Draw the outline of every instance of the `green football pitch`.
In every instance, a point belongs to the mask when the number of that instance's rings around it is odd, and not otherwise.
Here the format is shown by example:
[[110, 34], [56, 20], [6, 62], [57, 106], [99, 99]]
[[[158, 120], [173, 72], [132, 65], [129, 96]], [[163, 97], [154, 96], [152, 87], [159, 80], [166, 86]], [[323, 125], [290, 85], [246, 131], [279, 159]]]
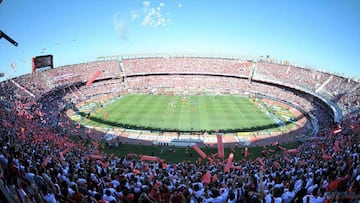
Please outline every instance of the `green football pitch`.
[[265, 113], [255, 104], [253, 100], [242, 96], [181, 96], [149, 95], [136, 95], [125, 95], [114, 101], [105, 105], [102, 108], [98, 107], [89, 117], [82, 119], [81, 123], [85, 125], [108, 128], [114, 126], [138, 129], [149, 129], [169, 131], [217, 131], [234, 132], [275, 129], [279, 127], [272, 117]]

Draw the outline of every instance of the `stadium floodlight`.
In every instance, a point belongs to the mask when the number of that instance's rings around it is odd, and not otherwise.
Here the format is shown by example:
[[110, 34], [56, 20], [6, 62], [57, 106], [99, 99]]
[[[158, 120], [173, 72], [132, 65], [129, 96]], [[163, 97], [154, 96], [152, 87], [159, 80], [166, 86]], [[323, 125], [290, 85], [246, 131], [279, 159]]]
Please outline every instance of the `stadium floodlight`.
[[0, 29], [0, 39], [4, 37], [4, 38], [15, 46], [17, 47], [18, 45], [18, 43], [2, 31]]

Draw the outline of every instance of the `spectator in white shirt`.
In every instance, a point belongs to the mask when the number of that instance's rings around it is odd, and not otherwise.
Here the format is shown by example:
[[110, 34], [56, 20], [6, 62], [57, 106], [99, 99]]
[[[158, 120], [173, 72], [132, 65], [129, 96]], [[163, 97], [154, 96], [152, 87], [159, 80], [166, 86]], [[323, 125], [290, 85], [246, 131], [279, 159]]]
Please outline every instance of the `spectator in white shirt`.
[[267, 194], [265, 197], [265, 203], [282, 203], [281, 193], [281, 189], [276, 187], [273, 187], [271, 191], [273, 192]]
[[282, 194], [281, 199], [282, 197], [282, 203], [289, 203], [294, 199], [295, 195], [294, 189], [294, 185], [292, 182], [287, 190], [286, 188], [286, 191]]
[[316, 198], [317, 194], [317, 190], [314, 190], [312, 194], [305, 195], [302, 200], [303, 200], [303, 203], [317, 203], [317, 196]]
[[115, 202], [116, 200], [116, 199], [112, 194], [111, 196], [111, 191], [107, 189], [105, 190], [105, 194], [103, 194], [102, 198], [108, 202]]

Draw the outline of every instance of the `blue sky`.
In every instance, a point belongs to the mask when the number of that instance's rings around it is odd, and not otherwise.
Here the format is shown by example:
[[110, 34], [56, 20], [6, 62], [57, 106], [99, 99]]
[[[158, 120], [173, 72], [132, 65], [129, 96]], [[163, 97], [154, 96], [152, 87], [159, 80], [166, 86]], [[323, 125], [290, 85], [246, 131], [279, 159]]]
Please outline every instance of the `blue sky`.
[[269, 56], [282, 60], [288, 60], [296, 64], [313, 67], [354, 77], [360, 78], [360, 1], [356, 0], [335, 1], [331, 0], [280, 1], [274, 0], [255, 1], [245, 0], [224, 1], [212, 0], [182, 0], [160, 1], [114, 0], [60, 1], [38, 0], [31, 1], [21, 0], [3, 0], [0, 6], [0, 29], [18, 42], [19, 46], [15, 47], [4, 39], [0, 39], [0, 71], [5, 73], [4, 79], [31, 72], [31, 57], [39, 55], [54, 54], [54, 65], [59, 66], [96, 60], [97, 56], [125, 54], [166, 52], [234, 54], [256, 56]]

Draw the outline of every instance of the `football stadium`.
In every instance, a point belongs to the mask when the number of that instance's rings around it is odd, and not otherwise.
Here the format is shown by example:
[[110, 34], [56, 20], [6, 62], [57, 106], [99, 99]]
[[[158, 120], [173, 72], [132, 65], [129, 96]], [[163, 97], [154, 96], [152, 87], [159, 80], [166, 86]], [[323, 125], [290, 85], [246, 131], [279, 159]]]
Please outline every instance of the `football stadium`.
[[[49, 11], [36, 2], [33, 12], [37, 22], [52, 22], [45, 25], [33, 24], [31, 15], [27, 16], [23, 28], [12, 29], [8, 22], [1, 21], [0, 40], [0, 69], [6, 63], [8, 67], [0, 72], [0, 202], [31, 203], [119, 203], [240, 203], [248, 202], [281, 203], [360, 202], [360, 79], [315, 66], [298, 64], [248, 50], [259, 49], [300, 59], [317, 53], [320, 65], [340, 61], [342, 68], [355, 61], [357, 36], [349, 42], [347, 37], [334, 34], [347, 32], [350, 27], [331, 28], [330, 39], [345, 47], [336, 50], [328, 44], [323, 31], [312, 24], [319, 25], [324, 21], [320, 11], [301, 15], [307, 23], [298, 25], [306, 31], [296, 37], [301, 43], [297, 44], [291, 40], [293, 32], [298, 32], [299, 28], [290, 26], [280, 12], [276, 15], [264, 1], [262, 6], [238, 2], [209, 7], [203, 11], [190, 9], [204, 7], [194, 2], [116, 2], [122, 8], [114, 11], [107, 5], [89, 1], [92, 13], [83, 12], [84, 3], [65, 8], [55, 3], [46, 3], [60, 9], [49, 15], [44, 15]], [[0, 0], [0, 10], [20, 22], [24, 21], [28, 3], [23, 4]], [[272, 24], [264, 14], [262, 21], [252, 15], [252, 5], [264, 13], [282, 17], [280, 22]], [[287, 14], [292, 24], [297, 24], [296, 9]], [[111, 25], [119, 39], [114, 40], [108, 32], [107, 24]], [[25, 13], [19, 12], [20, 20], [12, 15], [15, 4]], [[235, 46], [241, 47], [255, 56], [240, 55]], [[257, 39], [248, 44], [237, 41], [243, 36], [245, 41], [250, 39], [249, 33]], [[280, 41], [270, 50], [271, 38], [278, 35]], [[350, 56], [333, 56], [331, 51], [342, 53], [355, 52]], [[231, 53], [226, 54], [215, 48], [220, 44]], [[210, 48], [220, 53], [193, 52]], [[112, 14], [110, 22], [105, 23], [102, 15]], [[346, 14], [357, 19], [352, 6]], [[208, 25], [217, 25], [214, 34], [208, 30]], [[315, 32], [321, 33], [316, 40], [310, 40]], [[254, 26], [262, 32], [257, 33], [249, 32]], [[283, 11], [289, 11], [280, 5], [271, 5]], [[268, 31], [271, 36], [265, 40], [260, 40]], [[238, 17], [228, 18], [227, 12]], [[53, 32], [61, 27], [66, 31]], [[25, 27], [29, 23], [37, 29]], [[338, 3], [339, 11], [345, 5]], [[307, 15], [321, 17], [308, 19]], [[71, 30], [82, 31], [73, 35]], [[196, 21], [205, 18], [207, 23]], [[48, 42], [49, 47], [39, 48]], [[213, 17], [219, 9], [219, 17]], [[292, 49], [284, 49], [284, 43]], [[74, 18], [72, 11], [80, 16]], [[154, 42], [155, 36], [162, 40]], [[340, 14], [330, 19], [341, 18]], [[180, 15], [183, 9], [187, 15]], [[65, 22], [57, 20], [70, 18]], [[319, 44], [326, 44], [318, 50]], [[150, 52], [144, 51], [153, 46]]]
[[[209, 174], [212, 167], [219, 167], [226, 171], [223, 175], [233, 173], [241, 175], [243, 168], [255, 169], [259, 166], [262, 174], [268, 170], [283, 170], [288, 167], [296, 165], [302, 170], [315, 163], [306, 160], [316, 160], [323, 164], [330, 164], [339, 159], [351, 159], [351, 154], [342, 154], [345, 149], [356, 150], [351, 143], [356, 142], [359, 130], [359, 120], [356, 113], [359, 108], [360, 82], [339, 76], [288, 64], [280, 63], [272, 59], [246, 59], [221, 56], [207, 56], [165, 55], [117, 56], [101, 57], [96, 61], [53, 68], [43, 68], [34, 60], [34, 72], [1, 82], [2, 110], [2, 132], [12, 132], [16, 137], [8, 137], [8, 142], [17, 140], [14, 148], [4, 149], [12, 151], [14, 158], [21, 156], [15, 147], [20, 144], [43, 147], [37, 155], [34, 164], [39, 170], [60, 168], [75, 161], [72, 157], [77, 154], [79, 164], [94, 164], [98, 169], [115, 167], [120, 159], [126, 170], [130, 169], [152, 174], [152, 170], [143, 167], [150, 167], [157, 170], [179, 166], [169, 157], [174, 156], [174, 151], [181, 151], [183, 161], [195, 158], [194, 162], [182, 166], [207, 163], [207, 168], [199, 167], [205, 173], [199, 176], [200, 180]], [[121, 150], [126, 147], [125, 159], [110, 154]], [[260, 149], [261, 153], [255, 157], [248, 155]], [[145, 149], [148, 145], [153, 147], [151, 154]], [[293, 149], [285, 146], [292, 143], [297, 143]], [[210, 148], [214, 148], [211, 154], [206, 154]], [[334, 180], [350, 178], [340, 176]], [[315, 149], [318, 153], [306, 154]], [[352, 162], [343, 162], [343, 167]], [[159, 169], [156, 163], [162, 163]], [[289, 76], [296, 75], [296, 80]]]
[[[248, 76], [253, 76], [255, 63], [245, 60], [226, 58], [171, 56], [159, 57], [149, 56], [149, 57], [121, 59], [106, 61], [99, 61], [94, 63], [112, 63], [115, 67], [117, 76], [112, 75], [111, 78], [106, 78], [106, 70], [102, 70], [96, 81], [89, 86], [73, 86], [69, 87], [76, 94], [82, 95], [86, 94], [85, 89], [99, 88], [102, 92], [98, 95], [88, 95], [74, 104], [77, 108], [67, 111], [67, 115], [75, 122], [88, 128], [106, 130], [108, 139], [116, 137], [126, 140], [125, 142], [143, 141], [150, 144], [163, 143], [179, 146], [190, 146], [196, 143], [206, 145], [217, 144], [216, 136], [222, 134], [225, 144], [235, 144], [243, 146], [253, 146], [263, 143], [270, 144], [277, 141], [289, 142], [291, 133], [301, 136], [311, 136], [318, 127], [312, 124], [311, 115], [306, 115], [302, 108], [275, 95], [266, 96], [266, 92], [258, 91], [259, 87], [266, 89], [273, 86], [266, 83], [256, 82]], [[278, 87], [286, 95], [292, 92]], [[119, 85], [108, 89], [106, 85], [115, 85]], [[102, 91], [107, 88], [109, 92]], [[138, 68], [136, 64], [142, 64]], [[71, 75], [76, 73], [67, 72]], [[229, 68], [235, 70], [225, 70]], [[186, 70], [191, 68], [191, 72]]]

